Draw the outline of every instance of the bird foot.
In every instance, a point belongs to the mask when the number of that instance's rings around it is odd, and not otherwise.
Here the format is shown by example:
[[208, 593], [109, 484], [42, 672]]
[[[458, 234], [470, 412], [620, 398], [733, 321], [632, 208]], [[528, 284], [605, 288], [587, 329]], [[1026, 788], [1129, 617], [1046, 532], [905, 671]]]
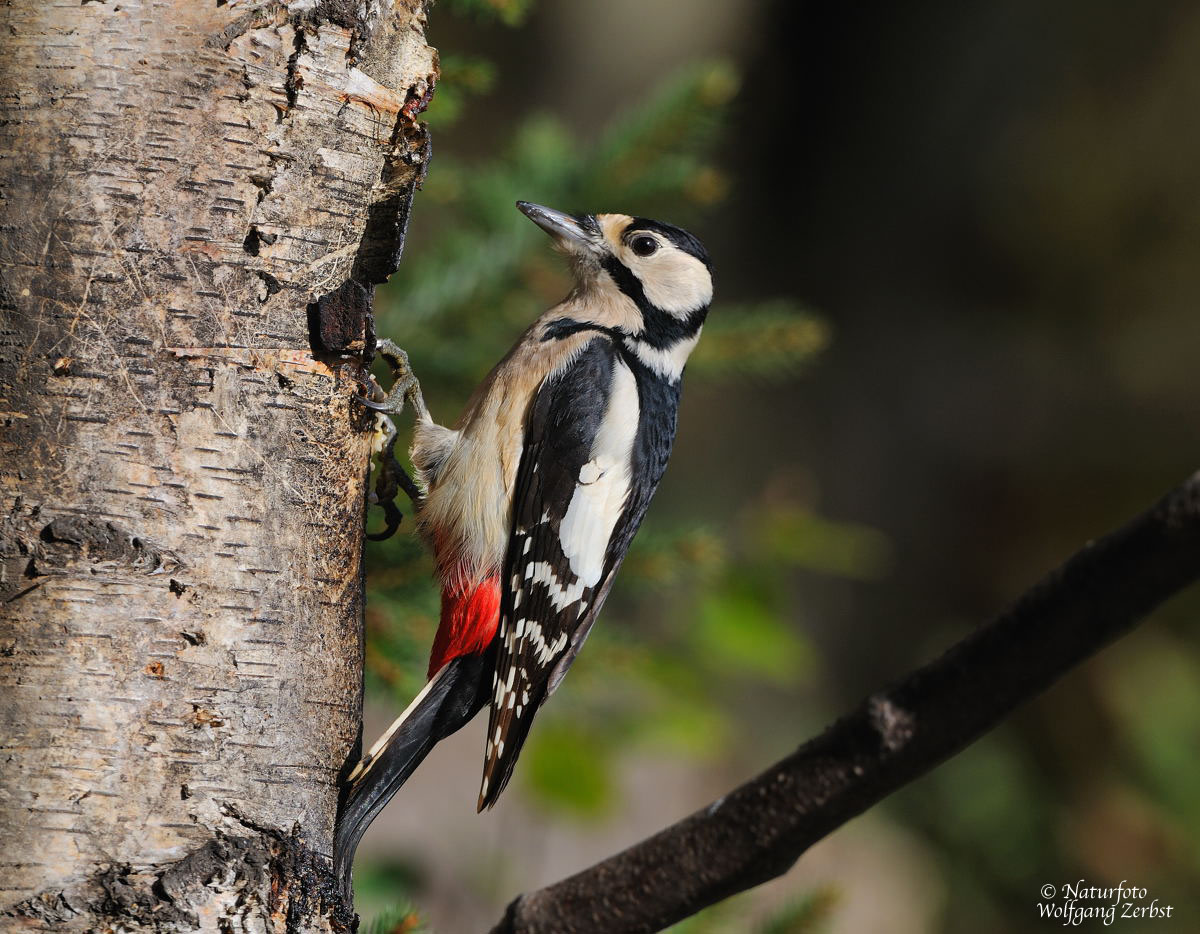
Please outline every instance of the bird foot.
[[419, 418], [429, 418], [418, 381], [412, 371], [406, 353], [390, 340], [383, 339], [376, 344], [379, 352], [392, 372], [393, 384], [391, 390], [385, 393], [372, 376], [367, 378], [366, 395], [357, 397], [359, 402], [367, 408], [379, 413], [376, 430], [381, 435], [376, 447], [379, 458], [379, 469], [374, 490], [369, 497], [371, 504], [383, 508], [386, 526], [380, 532], [366, 534], [367, 539], [377, 541], [393, 537], [404, 517], [395, 501], [401, 489], [406, 493], [417, 511], [423, 503], [423, 493], [395, 456], [396, 428], [389, 415], [401, 414], [407, 401]]
[[373, 377], [369, 377], [369, 394], [358, 399], [364, 406], [372, 410], [392, 415], [401, 414], [406, 403], [411, 404], [418, 419], [425, 420], [429, 417], [418, 380], [411, 368], [407, 353], [390, 340], [381, 338], [377, 343], [377, 351], [390, 368], [393, 382], [390, 390], [385, 393]]

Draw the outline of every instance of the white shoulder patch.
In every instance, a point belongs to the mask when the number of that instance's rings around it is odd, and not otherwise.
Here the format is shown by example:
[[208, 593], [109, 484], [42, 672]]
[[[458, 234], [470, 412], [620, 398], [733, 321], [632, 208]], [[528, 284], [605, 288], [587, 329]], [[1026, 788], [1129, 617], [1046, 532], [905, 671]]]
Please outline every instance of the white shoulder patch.
[[614, 363], [611, 391], [604, 418], [594, 440], [590, 459], [581, 470], [574, 493], [560, 527], [561, 545], [573, 571], [587, 587], [595, 586], [601, 577], [610, 538], [627, 500], [631, 481], [632, 451], [639, 421], [640, 406], [636, 379], [627, 365], [618, 359]]

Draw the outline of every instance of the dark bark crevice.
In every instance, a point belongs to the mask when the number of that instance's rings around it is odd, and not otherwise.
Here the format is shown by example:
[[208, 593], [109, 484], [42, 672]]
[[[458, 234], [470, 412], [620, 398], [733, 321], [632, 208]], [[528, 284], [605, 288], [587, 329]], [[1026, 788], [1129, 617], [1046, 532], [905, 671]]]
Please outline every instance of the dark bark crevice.
[[330, 860], [309, 850], [296, 831], [288, 835], [270, 828], [248, 825], [255, 833], [244, 835], [217, 831], [210, 840], [176, 861], [157, 869], [116, 862], [102, 867], [83, 883], [66, 888], [45, 890], [7, 909], [2, 916], [58, 924], [82, 917], [102, 917], [114, 928], [167, 932], [207, 929], [230, 930], [235, 918], [245, 930], [253, 928], [248, 921], [258, 915], [265, 929], [278, 929], [279, 920], [286, 932], [304, 932], [319, 925], [330, 932], [353, 931], [356, 918], [333, 884]]

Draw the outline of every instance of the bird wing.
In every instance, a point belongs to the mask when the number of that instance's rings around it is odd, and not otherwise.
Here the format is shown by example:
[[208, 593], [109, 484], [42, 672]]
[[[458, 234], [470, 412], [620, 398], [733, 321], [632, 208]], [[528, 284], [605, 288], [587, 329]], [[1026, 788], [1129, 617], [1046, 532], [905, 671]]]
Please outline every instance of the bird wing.
[[[657, 464], [646, 465], [640, 452], [646, 441], [641, 409], [641, 383], [609, 336], [598, 335], [566, 366], [545, 381], [533, 401], [526, 419], [524, 444], [514, 492], [512, 527], [503, 573], [497, 657], [479, 808], [492, 805], [506, 786], [537, 709], [560, 682], [593, 623], [662, 472]], [[672, 408], [669, 434], [673, 437], [674, 415]]]

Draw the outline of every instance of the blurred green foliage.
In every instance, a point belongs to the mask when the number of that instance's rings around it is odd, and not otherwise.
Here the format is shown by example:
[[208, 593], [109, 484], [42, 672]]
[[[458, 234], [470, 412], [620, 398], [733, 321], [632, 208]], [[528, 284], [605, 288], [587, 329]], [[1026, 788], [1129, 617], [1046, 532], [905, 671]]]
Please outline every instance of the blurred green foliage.
[[749, 921], [746, 916], [747, 897], [736, 896], [715, 905], [669, 928], [672, 934], [730, 934], [735, 931], [750, 934], [824, 934], [828, 929], [841, 899], [839, 891], [832, 887], [825, 886], [817, 888], [766, 913], [765, 917]]
[[416, 879], [405, 865], [382, 861], [357, 868], [355, 874], [355, 903], [360, 916], [371, 919], [360, 927], [361, 934], [429, 934], [418, 908], [403, 894], [415, 888]]
[[471, 16], [481, 21], [497, 20], [509, 26], [519, 25], [525, 18], [534, 4], [534, 0], [443, 0], [444, 5], [456, 14]]
[[364, 934], [425, 934], [428, 930], [415, 909], [408, 905], [403, 904], [391, 906], [385, 909], [360, 929]]
[[[1194, 649], [1195, 613], [1184, 609], [1172, 633], [1138, 633], [1071, 678], [1072, 690], [1054, 694], [884, 803], [879, 812], [908, 830], [912, 859], [931, 863], [942, 887], [929, 900], [945, 899], [935, 931], [1028, 931], [1040, 883], [1131, 881], [1173, 901], [1184, 919], [1200, 914], [1200, 798], [1195, 792], [1200, 675]], [[797, 620], [790, 592], [797, 570], [858, 580], [878, 580], [899, 563], [895, 545], [875, 529], [823, 517], [808, 503], [768, 493], [728, 520], [669, 519], [652, 508], [583, 657], [533, 732], [514, 781], [547, 815], [586, 822], [619, 810], [622, 757], [644, 753], [724, 760], [746, 731], [735, 713], [763, 691], [792, 692], [821, 680], [827, 665]], [[401, 270], [379, 296], [379, 330], [407, 348], [438, 418], [452, 422], [473, 388], [528, 324], [568, 290], [566, 271], [541, 232], [512, 208], [518, 196], [570, 210], [632, 209], [689, 227], [720, 206], [731, 184], [715, 154], [740, 84], [737, 69], [720, 62], [689, 66], [616, 119], [596, 140], [580, 142], [554, 117], [531, 115], [486, 161], [467, 160], [438, 147], [416, 214]], [[369, 550], [368, 687], [400, 710], [421, 687], [439, 610], [431, 561], [406, 524], [400, 535]], [[776, 382], [802, 375], [832, 339], [827, 322], [788, 299], [744, 300], [722, 293], [687, 373], [688, 385]], [[816, 932], [830, 928], [842, 894], [820, 887], [762, 918], [746, 920], [746, 898], [732, 898], [675, 927], [682, 934]], [[442, 80], [428, 116], [436, 131], [454, 125], [474, 95], [487, 93], [497, 81], [493, 65], [476, 57], [445, 54]], [[404, 865], [366, 865], [356, 879], [361, 905], [378, 906], [421, 884]], [[895, 674], [956, 638], [972, 620], [924, 620]], [[528, 0], [449, 0], [450, 9], [483, 21], [517, 22], [529, 11]], [[1029, 542], [1038, 569], [1075, 548], [1075, 528], [1061, 541]], [[1026, 564], [1007, 581], [999, 550], [989, 574], [1012, 596], [1029, 580]], [[1091, 190], [1054, 176], [1056, 196], [1091, 206]], [[1000, 499], [1000, 511], [1020, 513], [1021, 530], [1047, 504]], [[1136, 356], [1124, 342], [1111, 351], [1122, 367], [1132, 367]], [[1031, 131], [1022, 135], [1054, 149], [1055, 136]], [[1050, 150], [1028, 163], [1039, 168], [1056, 163]], [[1082, 506], [1091, 529], [1097, 508], [1090, 496]], [[1029, 469], [1052, 474], [1055, 464], [1038, 459]], [[1093, 160], [1113, 150], [1088, 140]], [[1161, 370], [1153, 360], [1142, 368], [1148, 381]], [[1114, 515], [1141, 502], [1141, 487]], [[1071, 211], [1046, 210], [1044, 217], [1059, 221]], [[390, 915], [404, 922], [410, 911], [403, 905]], [[1062, 256], [1046, 261], [1058, 273]], [[1083, 236], [1071, 235], [1072, 256]], [[1033, 238], [1021, 249], [1043, 249]], [[1190, 929], [1157, 924], [1155, 931]], [[1104, 233], [1104, 223], [1080, 227]], [[805, 728], [793, 719], [790, 736]]]
[[1117, 744], [1133, 765], [1127, 778], [1129, 795], [1154, 804], [1162, 828], [1163, 868], [1180, 867], [1193, 877], [1200, 872], [1200, 799], [1194, 782], [1200, 739], [1200, 663], [1187, 643], [1164, 634], [1146, 634], [1128, 645], [1120, 660], [1110, 659], [1104, 702], [1113, 721]]
[[[956, 638], [976, 621], [978, 607], [953, 617], [955, 586], [990, 582], [982, 603], [994, 610], [1089, 535], [1144, 503], [1153, 469], [1186, 445], [1194, 342], [1179, 339], [1191, 317], [1149, 319], [1173, 338], [1164, 346], [1146, 326], [1156, 293], [1174, 288], [1180, 317], [1193, 315], [1193, 47], [1182, 39], [1155, 83], [1089, 86], [1079, 61], [1063, 68], [1072, 78], [1049, 109], [1035, 97], [1008, 137], [984, 137], [984, 180], [959, 178], [981, 170], [946, 132], [972, 137], [974, 124], [958, 111], [968, 99], [977, 114], [992, 105], [967, 91], [986, 68], [910, 77], [921, 47], [883, 18], [880, 71], [895, 88], [917, 88], [913, 114], [871, 84], [865, 109], [845, 106], [846, 97], [819, 83], [817, 94], [833, 98], [836, 161], [851, 181], [824, 173], [834, 220], [850, 230], [853, 249], [841, 248], [857, 270], [865, 255], [892, 256], [897, 267], [952, 282], [953, 304], [942, 315], [965, 333], [925, 348], [907, 337], [934, 290], [859, 301], [905, 334], [883, 329], [875, 385], [852, 369], [845, 396], [875, 390], [903, 403], [868, 430], [912, 435], [913, 449], [890, 449], [889, 469], [916, 450], [942, 445], [953, 470], [932, 476], [940, 507], [912, 488], [927, 549], [945, 549], [937, 509], [967, 514], [985, 571], [949, 554], [929, 560], [913, 587], [947, 589], [928, 602], [951, 618], [906, 614], [904, 606], [877, 607], [878, 623], [853, 645], [853, 661], [821, 658], [790, 598], [796, 571], [878, 581], [921, 543], [894, 544], [873, 528], [828, 520], [809, 503], [767, 492], [728, 520], [673, 519], [652, 508], [581, 663], [541, 716], [515, 782], [548, 814], [585, 822], [620, 810], [618, 771], [626, 753], [731, 760], [747, 729], [737, 715], [764, 695], [813, 702], [788, 708], [790, 737], [839, 707], [839, 679], [873, 653], [896, 654], [895, 674]], [[1195, 602], [1164, 609], [1164, 627], [1146, 628], [1068, 678], [1068, 683], [888, 801], [876, 814], [904, 828], [910, 862], [928, 863], [938, 878], [931, 891], [904, 895], [930, 907], [931, 931], [1029, 930], [1038, 888], [1084, 877], [1097, 885], [1126, 879], [1175, 904], [1180, 923], [1153, 923], [1153, 931], [1191, 930], [1200, 911], [1200, 796], [1195, 794], [1195, 761], [1200, 748], [1200, 665], [1195, 663]], [[380, 330], [408, 347], [434, 412], [449, 421], [523, 328], [567, 291], [564, 267], [541, 233], [511, 208], [518, 196], [571, 210], [627, 209], [690, 226], [717, 210], [731, 187], [730, 171], [715, 156], [740, 75], [730, 64], [693, 65], [634, 105], [597, 139], [580, 142], [559, 120], [531, 115], [484, 162], [461, 158], [439, 147], [419, 202], [400, 274], [380, 293]], [[831, 339], [824, 320], [785, 299], [748, 301], [722, 293], [688, 371], [689, 386], [771, 383], [801, 375]], [[407, 530], [371, 551], [368, 668], [371, 687], [399, 708], [423, 683], [438, 607], [430, 559]], [[973, 372], [955, 387], [1003, 388], [1004, 382], [969, 362], [989, 360], [987, 342], [1012, 334], [1040, 350], [1015, 369], [1028, 379], [1051, 372], [1049, 395], [1006, 395], [1002, 407], [1031, 409], [1017, 421], [1040, 425], [1046, 400], [1061, 396], [1072, 428], [1051, 444], [1032, 440], [985, 405], [986, 394], [891, 392], [886, 381], [919, 381], [936, 355]], [[751, 896], [732, 898], [673, 928], [685, 934], [819, 932], [834, 926], [840, 901], [860, 896], [871, 876], [854, 875], [853, 859], [838, 867], [846, 892], [821, 887], [772, 911], [750, 916]], [[970, 216], [1011, 258], [980, 273], [922, 223], [956, 184], [984, 202]], [[443, 76], [428, 116], [436, 132], [460, 119], [472, 98], [497, 86], [496, 67], [475, 56], [444, 54]], [[403, 864], [367, 864], [358, 875], [366, 913], [423, 881]], [[992, 275], [1046, 304], [1002, 294], [980, 310], [930, 257], [944, 253], [985, 282]], [[941, 14], [910, 33], [983, 62], [975, 42], [1004, 33], [962, 9], [961, 22], [979, 30], [948, 43]], [[531, 0], [445, 0], [477, 22], [520, 23]], [[1069, 367], [1086, 366], [1086, 385], [1124, 384], [1120, 395], [1088, 408]], [[1141, 407], [1142, 435], [1122, 436], [1114, 398]], [[894, 213], [895, 239], [862, 237], [861, 226]], [[1153, 413], [1175, 419], [1173, 448], [1157, 435]], [[853, 87], [869, 69], [853, 29]], [[934, 433], [931, 414], [944, 407], [961, 425]], [[881, 289], [898, 288], [882, 262], [868, 276]], [[889, 137], [925, 140], [931, 150], [897, 148]], [[1081, 34], [1108, 35], [1083, 9]], [[759, 94], [800, 95], [795, 85], [763, 86]], [[980, 417], [1003, 456], [980, 444]], [[794, 251], [797, 241], [780, 232], [780, 251]], [[390, 912], [397, 924], [411, 916], [407, 905]], [[1069, 352], [1047, 335], [1068, 334]], [[768, 175], [773, 210], [781, 195]]]
[[466, 104], [471, 97], [486, 93], [492, 89], [496, 76], [494, 64], [483, 57], [449, 53], [439, 55], [441, 76], [436, 89], [437, 105], [426, 112], [425, 117], [436, 132], [438, 127], [451, 125], [459, 119]]
[[[1200, 746], [1200, 674], [1191, 637], [1141, 632], [1073, 678], [1075, 694], [1056, 694], [884, 803], [881, 812], [911, 833], [912, 854], [934, 864], [945, 894], [937, 931], [1028, 930], [1038, 885], [1084, 878], [1098, 883], [1126, 878], [1175, 903], [1183, 919], [1200, 913], [1200, 796], [1195, 794], [1195, 759]], [[796, 690], [821, 679], [824, 662], [797, 619], [787, 591], [797, 570], [858, 580], [879, 579], [897, 564], [890, 541], [873, 528], [827, 519], [806, 503], [768, 495], [726, 521], [671, 520], [652, 508], [582, 659], [532, 734], [515, 781], [549, 817], [587, 822], [619, 810], [622, 756], [644, 753], [723, 760], [740, 739], [737, 712], [749, 692]], [[421, 195], [400, 273], [378, 294], [379, 330], [407, 347], [434, 414], [453, 420], [473, 388], [528, 324], [567, 292], [566, 269], [540, 232], [511, 206], [518, 196], [570, 210], [632, 209], [689, 227], [720, 206], [732, 183], [714, 156], [740, 84], [738, 70], [722, 61], [686, 67], [585, 144], [549, 115], [529, 115], [487, 161], [469, 161], [439, 147]], [[430, 559], [406, 522], [401, 535], [371, 548], [367, 621], [368, 688], [401, 709], [420, 688], [439, 612]], [[744, 300], [721, 294], [688, 370], [688, 384], [766, 383], [800, 376], [831, 340], [828, 324], [790, 299]], [[748, 897], [731, 898], [672, 928], [680, 934], [809, 934], [831, 928], [842, 895], [820, 886], [796, 900], [748, 919]], [[408, 864], [383, 862], [362, 866], [354, 879], [364, 916], [383, 909], [373, 933], [418, 931], [416, 913], [396, 893], [419, 891], [423, 882]], [[448, 52], [428, 119], [436, 132], [460, 120], [472, 97], [493, 90], [497, 69], [486, 59]], [[445, 0], [450, 10], [483, 22], [519, 23], [533, 0]], [[1092, 204], [1090, 192], [1065, 183], [1050, 186], [1058, 196]], [[1112, 354], [1127, 368], [1136, 357], [1123, 342]], [[961, 630], [959, 626], [928, 643], [932, 652]], [[1194, 614], [1175, 626], [1194, 633]], [[1053, 151], [1030, 164], [1054, 164]], [[1029, 137], [1061, 145], [1053, 134]]]
[[[778, 502], [748, 518], [745, 528], [668, 523], [652, 512], [632, 548], [610, 602], [569, 685], [540, 716], [517, 774], [517, 782], [545, 811], [587, 820], [608, 813], [617, 803], [620, 754], [637, 749], [697, 757], [717, 757], [733, 739], [726, 697], [749, 684], [793, 685], [813, 676], [817, 663], [812, 646], [785, 612], [784, 576], [798, 565], [836, 574], [873, 575], [886, 563], [886, 545], [872, 531], [830, 521]], [[632, 206], [640, 213], [687, 225], [721, 202], [728, 184], [711, 159], [738, 87], [738, 74], [728, 63], [717, 62], [688, 67], [613, 123], [593, 145], [579, 146], [558, 120], [534, 115], [514, 130], [509, 146], [484, 163], [467, 163], [440, 151], [431, 166], [401, 268], [377, 301], [378, 328], [408, 350], [433, 413], [452, 422], [472, 389], [530, 323], [570, 289], [566, 270], [542, 233], [512, 207], [517, 196], [577, 211]], [[406, 523], [400, 535], [369, 549], [367, 687], [404, 707], [421, 686], [439, 611], [430, 559]], [[794, 377], [827, 345], [830, 330], [820, 318], [785, 298], [719, 304], [688, 370], [688, 382]], [[475, 58], [444, 56], [442, 81], [428, 115], [434, 128], [454, 123], [470, 95], [488, 90], [495, 77], [490, 64]], [[817, 931], [826, 900], [818, 896], [787, 908], [771, 931]], [[356, 883], [365, 903], [405, 882], [368, 869]], [[474, 2], [453, 5], [509, 19], [521, 15], [525, 4]], [[686, 930], [732, 930], [711, 919]], [[401, 418], [399, 451], [407, 448], [409, 424]]]
[[[876, 574], [887, 550], [876, 534], [775, 504], [744, 534], [733, 528], [664, 525], [652, 512], [624, 567], [606, 617], [589, 641], [589, 663], [572, 676], [572, 689], [540, 718], [518, 778], [546, 808], [586, 816], [603, 814], [614, 802], [615, 750], [644, 743], [697, 755], [717, 755], [730, 735], [721, 693], [753, 681], [792, 684], [813, 674], [815, 656], [797, 627], [783, 616], [782, 574], [799, 565], [839, 574]], [[643, 213], [689, 224], [718, 202], [726, 186], [710, 159], [739, 83], [732, 66], [718, 62], [689, 67], [611, 125], [594, 146], [580, 148], [558, 121], [536, 115], [515, 130], [508, 149], [482, 164], [467, 164], [446, 153], [433, 162], [422, 196], [426, 219], [414, 231], [401, 269], [379, 299], [379, 329], [408, 349], [433, 411], [449, 422], [482, 377], [529, 324], [570, 289], [566, 271], [541, 232], [512, 208], [516, 195], [575, 209], [634, 204]], [[372, 550], [368, 623], [368, 668], [372, 689], [388, 689], [404, 704], [420, 688], [438, 611], [430, 561], [409, 531]], [[786, 299], [719, 306], [688, 371], [688, 382], [750, 376], [763, 380], [792, 376], [820, 352], [830, 337], [823, 321]], [[492, 73], [477, 61], [453, 59], [429, 113], [433, 123], [453, 121], [461, 112], [462, 95], [487, 88]], [[638, 615], [638, 593], [671, 608], [669, 614], [651, 627], [622, 625], [622, 616]]]

